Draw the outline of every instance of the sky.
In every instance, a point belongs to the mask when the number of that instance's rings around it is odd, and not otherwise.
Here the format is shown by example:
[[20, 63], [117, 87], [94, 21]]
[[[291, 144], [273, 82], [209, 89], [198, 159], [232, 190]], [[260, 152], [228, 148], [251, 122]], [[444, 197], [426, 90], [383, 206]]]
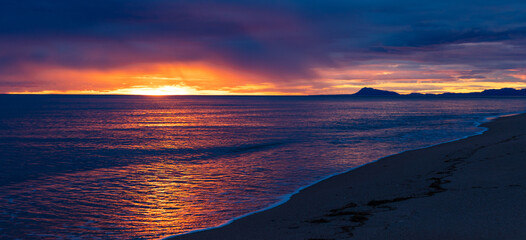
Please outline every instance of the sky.
[[88, 1], [54, 0], [3, 0], [0, 9], [0, 93], [145, 94], [340, 94], [353, 93], [365, 86], [405, 93], [469, 92], [501, 87], [526, 88], [526, 1], [494, 0], [443, 0], [439, 1], [405, 0], [316, 0], [263, 0], [186, 1], [168, 0], [92, 0]]

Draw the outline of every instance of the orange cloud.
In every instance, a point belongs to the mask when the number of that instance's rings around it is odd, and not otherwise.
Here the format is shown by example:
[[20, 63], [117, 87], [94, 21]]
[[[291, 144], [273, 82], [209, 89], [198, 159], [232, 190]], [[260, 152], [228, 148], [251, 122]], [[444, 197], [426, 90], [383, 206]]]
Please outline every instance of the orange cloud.
[[29, 83], [8, 91], [8, 93], [43, 94], [122, 94], [145, 95], [227, 95], [231, 94], [250, 95], [286, 95], [309, 94], [348, 94], [353, 93], [365, 86], [406, 93], [416, 92], [423, 93], [464, 92], [480, 91], [485, 89], [507, 87], [526, 88], [525, 75], [519, 71], [513, 69], [487, 73], [485, 75], [471, 74], [471, 70], [468, 66], [460, 65], [439, 65], [414, 67], [402, 64], [377, 64], [361, 65], [344, 68], [322, 68], [314, 69], [319, 77], [315, 79], [287, 79], [290, 81], [282, 81], [234, 69], [224, 66], [200, 62], [183, 63], [179, 62], [139, 64], [111, 69], [75, 69], [58, 66], [25, 65], [22, 70], [23, 74], [18, 74], [11, 76], [2, 76], [12, 82], [19, 81]]
[[273, 84], [267, 83], [260, 77], [254, 75], [204, 63], [158, 63], [135, 65], [120, 68], [107, 70], [91, 69], [73, 69], [55, 66], [25, 66], [23, 75], [12, 76], [10, 81], [28, 81], [37, 83], [35, 87], [24, 87], [8, 93], [27, 93], [48, 94], [52, 93], [63, 94], [129, 94], [152, 95], [171, 95], [204, 94], [222, 95], [227, 94], [281, 94]]
[[523, 74], [506, 74], [507, 69], [500, 72], [491, 72], [484, 74], [472, 74], [472, 69], [466, 65], [419, 65], [416, 67], [410, 65], [398, 64], [394, 65], [390, 64], [370, 64], [368, 65], [361, 65], [344, 68], [317, 69], [318, 74], [322, 77], [317, 81], [323, 83], [324, 87], [321, 91], [326, 94], [345, 94], [352, 93], [365, 86], [395, 91], [405, 94], [414, 92], [423, 93], [437, 93], [450, 92], [461, 93], [479, 91], [487, 89], [495, 89], [507, 87], [518, 88], [526, 88], [526, 83], [523, 81], [517, 81], [517, 79], [526, 80]]
[[510, 76], [511, 76], [518, 79], [525, 80], [526, 80], [526, 74], [510, 74]]

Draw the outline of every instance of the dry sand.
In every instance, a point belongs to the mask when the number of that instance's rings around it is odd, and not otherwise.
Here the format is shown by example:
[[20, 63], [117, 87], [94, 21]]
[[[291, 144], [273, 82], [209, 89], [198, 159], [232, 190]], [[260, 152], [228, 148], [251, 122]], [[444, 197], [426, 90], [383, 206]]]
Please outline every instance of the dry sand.
[[240, 239], [244, 240], [267, 239], [450, 239], [526, 239], [526, 114], [502, 118], [482, 125], [490, 129], [483, 134], [424, 149], [410, 151], [384, 158], [376, 162], [328, 179], [301, 191], [284, 204], [272, 209], [248, 216], [220, 228], [178, 236], [173, 239]]

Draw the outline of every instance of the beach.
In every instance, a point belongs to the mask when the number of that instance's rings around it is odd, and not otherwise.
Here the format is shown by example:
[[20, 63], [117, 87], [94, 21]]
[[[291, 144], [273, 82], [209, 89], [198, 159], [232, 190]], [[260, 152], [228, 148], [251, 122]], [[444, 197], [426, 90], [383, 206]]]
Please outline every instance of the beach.
[[503, 117], [481, 125], [489, 130], [479, 135], [422, 149], [408, 151], [387, 157], [342, 174], [334, 176], [302, 190], [282, 205], [241, 218], [221, 227], [172, 237], [171, 239], [353, 239], [526, 239], [526, 171], [526, 114]]

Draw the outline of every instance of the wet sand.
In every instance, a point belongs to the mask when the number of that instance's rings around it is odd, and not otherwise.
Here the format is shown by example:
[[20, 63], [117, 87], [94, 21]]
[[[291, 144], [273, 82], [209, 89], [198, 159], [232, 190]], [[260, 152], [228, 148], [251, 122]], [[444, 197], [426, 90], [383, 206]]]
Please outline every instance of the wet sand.
[[384, 158], [346, 173], [332, 177], [305, 189], [296, 194], [287, 202], [277, 207], [242, 218], [222, 227], [173, 237], [178, 240], [187, 239], [308, 239], [312, 240], [331, 239], [526, 239], [526, 113], [517, 116], [505, 117], [481, 125], [489, 129], [484, 134], [428, 148], [410, 151]]

